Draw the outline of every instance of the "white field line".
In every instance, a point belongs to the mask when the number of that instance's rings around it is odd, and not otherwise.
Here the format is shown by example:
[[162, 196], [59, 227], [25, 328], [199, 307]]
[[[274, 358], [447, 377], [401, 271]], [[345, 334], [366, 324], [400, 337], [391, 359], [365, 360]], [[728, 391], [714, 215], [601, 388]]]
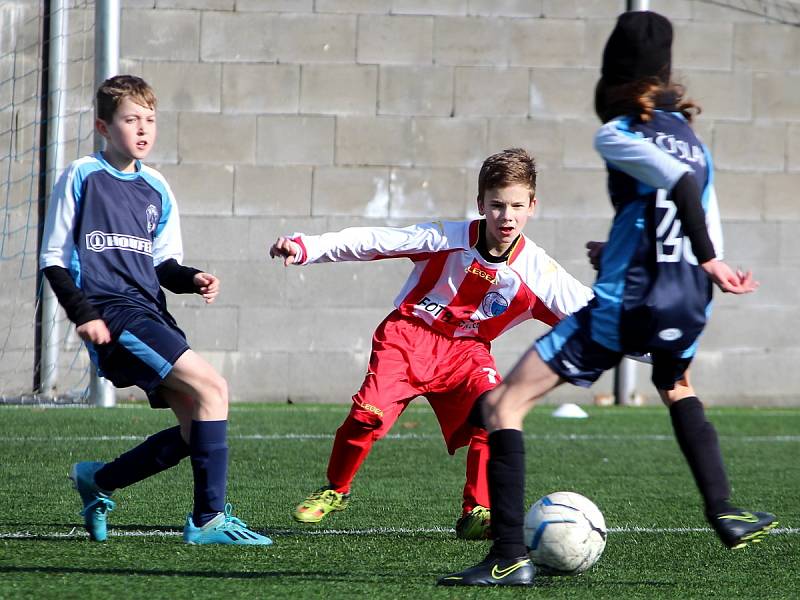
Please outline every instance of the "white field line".
[[[748, 418], [755, 417], [777, 417], [782, 418], [798, 416], [797, 408], [792, 407], [782, 408], [777, 407], [737, 406], [728, 407], [706, 406], [706, 412], [716, 418], [722, 416], [717, 409], [727, 410], [727, 408], [748, 410]], [[269, 409], [282, 413], [291, 412], [338, 412], [345, 416], [350, 408], [350, 404], [343, 402], [333, 402], [329, 403], [310, 405], [303, 403], [294, 404], [278, 403], [272, 403]], [[93, 409], [97, 407], [87, 403], [76, 403], [4, 404], [0, 403], [0, 408], [4, 410], [56, 409]], [[239, 402], [230, 404], [229, 409], [231, 413], [265, 412], [263, 408], [258, 406], [250, 406], [248, 402]], [[146, 402], [131, 403], [127, 402], [122, 402], [115, 405], [115, 409], [153, 412]], [[405, 410], [403, 414], [412, 414], [413, 412], [430, 410], [429, 406], [423, 398], [418, 398]], [[654, 404], [636, 408], [640, 412], [662, 412], [666, 414], [666, 409], [661, 405]], [[555, 403], [537, 405], [536, 411], [548, 411], [556, 409], [561, 404]]]
[[[381, 536], [431, 534], [454, 534], [454, 528], [434, 527], [432, 528], [377, 528], [355, 529], [324, 529], [320, 530], [300, 529], [265, 529], [269, 535], [302, 536], [355, 536], [376, 535]], [[631, 526], [613, 527], [608, 529], [608, 534], [677, 534], [710, 533], [712, 529], [703, 527], [687, 528], [654, 528]], [[28, 531], [4, 532], [0, 531], [0, 539], [25, 539], [82, 538], [87, 536], [82, 529], [73, 528], [69, 531], [42, 532], [35, 533]], [[153, 530], [112, 530], [109, 531], [109, 537], [155, 538], [162, 537], [177, 537], [182, 535], [182, 531], [177, 529]], [[800, 528], [777, 528], [770, 531], [769, 535], [795, 535], [800, 534]]]
[[[525, 434], [525, 439], [535, 441], [674, 441], [674, 435], [648, 434], [613, 435], [601, 434]], [[95, 442], [118, 441], [142, 441], [147, 436], [127, 435], [102, 435], [100, 436], [0, 436], [0, 443], [51, 442]], [[332, 440], [335, 434], [285, 433], [287, 434], [232, 434], [227, 437], [232, 440], [255, 441]], [[756, 436], [723, 436], [719, 439], [748, 443], [800, 443], [800, 435]], [[400, 433], [387, 435], [384, 439], [393, 440], [441, 440], [441, 434]]]

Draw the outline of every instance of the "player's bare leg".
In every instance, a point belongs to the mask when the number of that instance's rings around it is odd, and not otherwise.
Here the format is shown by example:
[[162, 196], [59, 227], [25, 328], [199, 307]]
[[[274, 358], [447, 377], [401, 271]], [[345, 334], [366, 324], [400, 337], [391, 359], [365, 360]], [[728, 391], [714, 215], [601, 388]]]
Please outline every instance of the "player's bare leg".
[[559, 385], [562, 381], [540, 357], [536, 350], [531, 348], [521, 358], [501, 384], [484, 396], [482, 413], [487, 430], [491, 433], [500, 429], [513, 429], [521, 431], [524, 418], [539, 398]]
[[203, 357], [191, 350], [186, 350], [175, 363], [172, 370], [163, 383], [163, 387], [182, 395], [190, 397], [193, 401], [192, 419], [196, 421], [219, 421], [226, 420], [228, 415], [228, 388], [225, 380]]

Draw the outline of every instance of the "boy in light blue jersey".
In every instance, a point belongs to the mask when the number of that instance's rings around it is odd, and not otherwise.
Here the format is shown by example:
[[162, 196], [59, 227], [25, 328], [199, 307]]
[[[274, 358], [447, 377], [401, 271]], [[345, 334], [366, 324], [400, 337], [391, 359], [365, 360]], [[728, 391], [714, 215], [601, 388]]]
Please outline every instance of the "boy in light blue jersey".
[[670, 80], [672, 27], [667, 18], [647, 10], [622, 14], [604, 49], [601, 78], [596, 88], [595, 109], [603, 124], [595, 138], [595, 147], [607, 164], [609, 192], [616, 213], [605, 247], [590, 243], [590, 257], [600, 263], [592, 301], [585, 307], [559, 323], [522, 357], [503, 383], [487, 394], [473, 413], [481, 417], [489, 432], [489, 482], [494, 543], [488, 556], [476, 566], [440, 578], [439, 585], [533, 585], [535, 572], [523, 537], [524, 501], [524, 467], [523, 418], [540, 397], [565, 381], [587, 388], [626, 354], [651, 354], [652, 380], [669, 411], [675, 435], [703, 498], [706, 517], [725, 546], [735, 549], [761, 540], [777, 522], [772, 514], [738, 509], [729, 502], [730, 490], [716, 434], [686, 375], [709, 314], [713, 284], [728, 293], [745, 294], [758, 288], [750, 273], [734, 272], [721, 259], [721, 233], [710, 154], [691, 130], [690, 121], [698, 107], [683, 98], [684, 89]]
[[107, 513], [115, 508], [111, 493], [174, 466], [189, 455], [194, 477], [194, 509], [187, 517], [182, 537], [189, 544], [228, 544], [267, 545], [273, 542], [231, 515], [230, 505], [225, 503], [228, 455], [227, 440], [228, 385], [210, 364], [190, 349], [185, 337], [168, 311], [163, 287], [177, 293], [198, 293], [210, 304], [220, 292], [217, 277], [180, 264], [183, 255], [177, 204], [163, 175], [139, 162], [149, 154], [156, 137], [155, 95], [146, 82], [135, 76], [121, 75], [106, 80], [97, 91], [97, 130], [106, 140], [108, 149], [74, 161], [56, 183], [46, 219], [40, 266], [100, 373], [118, 387], [137, 386], [145, 391], [153, 408], [171, 408], [180, 425], [149, 436], [144, 442], [110, 462], [80, 462], [73, 465], [70, 476], [82, 499], [85, 525], [92, 541], [104, 541], [107, 536]]

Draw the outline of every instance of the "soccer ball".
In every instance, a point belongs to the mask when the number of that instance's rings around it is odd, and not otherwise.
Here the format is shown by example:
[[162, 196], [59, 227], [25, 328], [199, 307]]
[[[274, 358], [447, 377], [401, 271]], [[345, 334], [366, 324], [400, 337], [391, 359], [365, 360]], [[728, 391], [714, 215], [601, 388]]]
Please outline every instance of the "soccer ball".
[[555, 492], [543, 497], [532, 505], [526, 516], [524, 525], [526, 542], [532, 561], [544, 571], [554, 574], [579, 574], [593, 566], [603, 552], [606, 542], [607, 532], [604, 517], [595, 504], [587, 498], [575, 492]]

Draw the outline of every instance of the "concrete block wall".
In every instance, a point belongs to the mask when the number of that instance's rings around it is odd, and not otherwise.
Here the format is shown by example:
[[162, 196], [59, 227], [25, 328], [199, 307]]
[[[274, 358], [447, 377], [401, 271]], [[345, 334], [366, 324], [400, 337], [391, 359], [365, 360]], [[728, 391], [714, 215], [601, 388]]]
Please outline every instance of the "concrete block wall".
[[[195, 298], [171, 297], [172, 306], [193, 342], [229, 379], [235, 400], [349, 401], [365, 371], [373, 329], [388, 312], [411, 266], [403, 260], [285, 269], [265, 256], [276, 235], [298, 231], [314, 233], [356, 225], [400, 225], [434, 218], [474, 218], [477, 171], [486, 155], [510, 146], [526, 146], [539, 163], [539, 210], [526, 232], [586, 283], [593, 281], [583, 250], [584, 241], [604, 238], [612, 212], [606, 196], [604, 167], [590, 146], [597, 123], [591, 107], [602, 47], [624, 1], [418, 0], [132, 0], [123, 3], [123, 68], [148, 78], [160, 97], [160, 139], [151, 160], [171, 181], [182, 211], [186, 262], [218, 272], [224, 284], [218, 304], [203, 308]], [[800, 29], [698, 0], [652, 1], [651, 7], [671, 17], [676, 25], [674, 72], [705, 109], [696, 126], [714, 152], [729, 261], [755, 270], [763, 288], [750, 298], [718, 298], [716, 314], [702, 342], [693, 376], [708, 401], [719, 403], [794, 403], [796, 386], [780, 377], [800, 352], [794, 336], [798, 294], [793, 283], [800, 261], [793, 239], [800, 231]], [[529, 322], [494, 343], [499, 365], [505, 372], [544, 327]], [[552, 397], [585, 402], [613, 387], [608, 375], [590, 392], [566, 387]], [[654, 401], [647, 368], [639, 367], [639, 388]]]
[[[159, 140], [149, 160], [170, 180], [181, 210], [187, 263], [213, 271], [223, 279], [218, 303], [205, 308], [197, 298], [170, 296], [171, 306], [195, 347], [228, 377], [235, 401], [274, 400], [347, 402], [362, 381], [374, 328], [387, 313], [411, 266], [403, 260], [286, 269], [267, 258], [267, 248], [278, 235], [298, 231], [316, 233], [357, 225], [402, 225], [434, 218], [474, 218], [477, 171], [485, 156], [510, 146], [524, 146], [536, 156], [539, 166], [539, 207], [526, 232], [587, 284], [593, 279], [582, 244], [605, 237], [612, 212], [606, 195], [604, 167], [590, 146], [597, 122], [591, 107], [602, 47], [625, 1], [610, 0], [123, 0], [121, 69], [146, 77], [159, 96]], [[693, 376], [708, 403], [800, 403], [791, 374], [800, 346], [795, 338], [800, 221], [800, 29], [768, 18], [698, 0], [652, 0], [651, 8], [669, 16], [675, 24], [674, 72], [704, 108], [696, 127], [714, 153], [729, 262], [754, 270], [763, 287], [747, 298], [718, 297], [715, 316], [702, 340]], [[493, 349], [504, 372], [545, 327], [529, 322], [497, 341]], [[590, 392], [564, 387], [552, 397], [582, 402], [612, 389], [607, 375]], [[647, 368], [639, 368], [639, 388], [654, 402]]]

